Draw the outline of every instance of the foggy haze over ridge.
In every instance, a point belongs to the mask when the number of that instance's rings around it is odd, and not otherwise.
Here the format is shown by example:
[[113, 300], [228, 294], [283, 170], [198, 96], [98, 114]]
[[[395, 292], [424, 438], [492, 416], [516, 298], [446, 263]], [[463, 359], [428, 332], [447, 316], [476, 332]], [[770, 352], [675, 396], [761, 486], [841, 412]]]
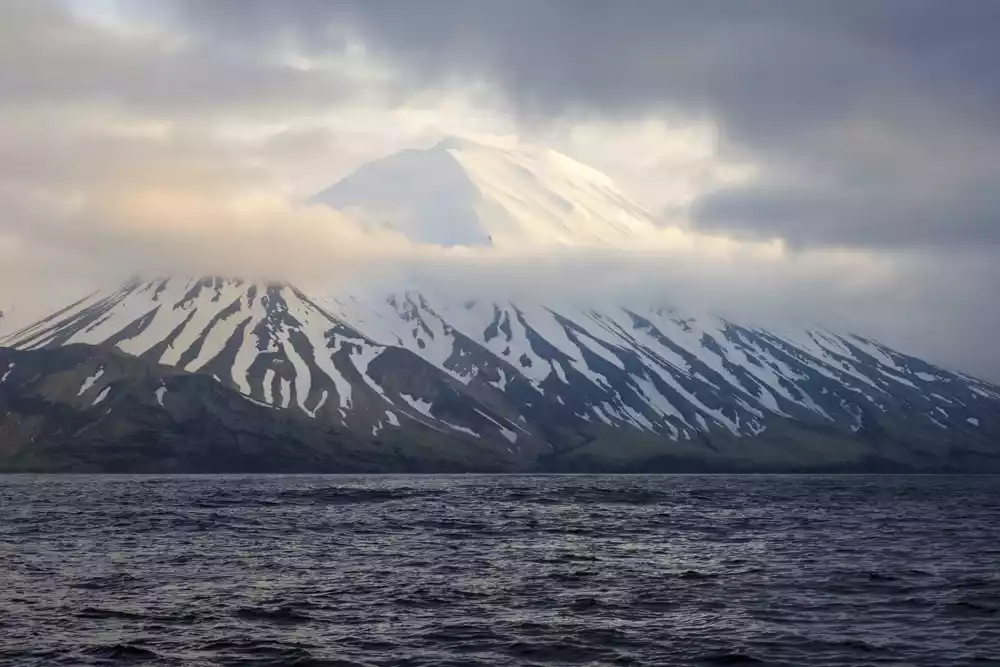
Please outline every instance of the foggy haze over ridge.
[[[1000, 359], [992, 347], [1000, 316], [993, 292], [1000, 279], [994, 256], [1000, 241], [999, 205], [992, 186], [1000, 172], [997, 91], [990, 66], [998, 64], [991, 12], [917, 2], [901, 15], [899, 3], [842, 3], [836, 8], [773, 3], [739, 11], [718, 3], [574, 9], [557, 2], [506, 7], [480, 2], [391, 3], [377, 12], [367, 3], [29, 2], [3, 6], [0, 120], [0, 304], [6, 329], [36, 308], [40, 317], [84, 288], [150, 268], [213, 273], [257, 271], [271, 278], [325, 284], [416, 275], [462, 292], [530, 291], [565, 298], [668, 300], [687, 306], [812, 321], [868, 333], [902, 349], [989, 379], [1000, 379]], [[362, 165], [409, 148], [428, 148], [447, 135], [519, 137], [523, 145], [547, 146], [606, 173], [656, 220], [655, 241], [631, 248], [538, 246], [483, 248], [444, 247], [366, 226], [352, 215], [304, 202]]]

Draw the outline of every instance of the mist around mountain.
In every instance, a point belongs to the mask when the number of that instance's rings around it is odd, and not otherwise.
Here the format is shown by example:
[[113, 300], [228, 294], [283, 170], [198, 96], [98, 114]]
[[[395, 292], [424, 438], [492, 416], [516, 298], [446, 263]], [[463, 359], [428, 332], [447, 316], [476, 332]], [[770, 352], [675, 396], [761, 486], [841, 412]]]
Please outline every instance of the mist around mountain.
[[[763, 326], [668, 303], [650, 303], [644, 294], [583, 302], [549, 302], [543, 296], [458, 298], [431, 285], [334, 285], [320, 289], [231, 277], [147, 276], [92, 294], [19, 331], [0, 336], [0, 470], [191, 472], [284, 471], [789, 471], [1000, 470], [1000, 387], [891, 349], [870, 337], [823, 327]], [[618, 190], [607, 176], [547, 149], [450, 139], [423, 151], [405, 151], [363, 167], [313, 200], [354, 215], [372, 230], [390, 230], [415, 241], [459, 249], [642, 248], [657, 230], [652, 217]]]

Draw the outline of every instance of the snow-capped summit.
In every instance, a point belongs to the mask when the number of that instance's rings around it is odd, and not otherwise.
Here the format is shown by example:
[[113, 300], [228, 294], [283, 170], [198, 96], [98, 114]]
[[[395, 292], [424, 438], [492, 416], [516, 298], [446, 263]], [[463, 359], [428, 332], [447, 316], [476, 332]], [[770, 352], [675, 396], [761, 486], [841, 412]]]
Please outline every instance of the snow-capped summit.
[[654, 232], [656, 227], [646, 211], [628, 199], [607, 176], [553, 150], [507, 141], [487, 141], [450, 137], [425, 150], [406, 150], [368, 164], [316, 196], [313, 201], [353, 213], [375, 227], [384, 226], [397, 230], [416, 241], [447, 246], [464, 245], [489, 245], [509, 247], [565, 245], [581, 246], [594, 245], [627, 246]]
[[[899, 466], [910, 468], [1000, 469], [1000, 387], [945, 370], [864, 337], [822, 329], [778, 330], [651, 304], [517, 302], [477, 295], [471, 301], [421, 288], [335, 288], [306, 292], [286, 284], [258, 284], [230, 278], [142, 278], [90, 295], [27, 328], [0, 336], [0, 345], [16, 349], [0, 360], [0, 415], [6, 407], [22, 410], [23, 417], [0, 418], [0, 447], [12, 428], [27, 448], [41, 432], [25, 428], [58, 396], [88, 415], [105, 415], [125, 398], [125, 380], [92, 362], [65, 372], [46, 352], [78, 344], [143, 362], [146, 381], [128, 384], [148, 410], [192, 408], [202, 400], [185, 399], [163, 372], [193, 374], [228, 392], [216, 414], [237, 437], [241, 427], [227, 410], [267, 409], [276, 422], [307, 430], [319, 444], [365, 442], [351, 460], [363, 460], [375, 451], [413, 463], [444, 452], [456, 469], [469, 469], [472, 455], [519, 468], [646, 470], [692, 465], [742, 470]], [[367, 165], [317, 197], [315, 201], [363, 213], [371, 224], [386, 224], [420, 241], [450, 245], [630, 245], [656, 231], [647, 214], [621, 194], [608, 177], [546, 148], [451, 138], [425, 150], [405, 151]], [[71, 444], [86, 429], [61, 414], [67, 420], [51, 427]], [[143, 437], [154, 438], [154, 421], [141, 423]], [[25, 398], [25, 386], [39, 391]]]

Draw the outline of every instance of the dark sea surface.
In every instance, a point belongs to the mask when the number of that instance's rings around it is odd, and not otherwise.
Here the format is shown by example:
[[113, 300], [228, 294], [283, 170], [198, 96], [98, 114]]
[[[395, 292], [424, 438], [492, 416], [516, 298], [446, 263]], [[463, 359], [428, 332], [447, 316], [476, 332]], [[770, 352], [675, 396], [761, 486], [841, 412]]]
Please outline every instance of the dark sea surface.
[[1000, 478], [919, 476], [264, 476], [250, 477], [0, 476], [0, 665], [309, 665], [1000, 665]]

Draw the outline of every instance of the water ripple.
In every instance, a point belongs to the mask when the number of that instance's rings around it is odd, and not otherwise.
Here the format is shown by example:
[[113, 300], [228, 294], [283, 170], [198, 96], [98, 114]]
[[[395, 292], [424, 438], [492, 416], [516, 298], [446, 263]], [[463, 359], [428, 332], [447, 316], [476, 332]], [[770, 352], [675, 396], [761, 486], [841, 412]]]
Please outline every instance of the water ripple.
[[284, 665], [345, 667], [483, 665], [1000, 665], [1000, 481], [996, 477], [764, 476], [462, 476], [260, 476], [254, 477], [0, 476], [0, 665]]

